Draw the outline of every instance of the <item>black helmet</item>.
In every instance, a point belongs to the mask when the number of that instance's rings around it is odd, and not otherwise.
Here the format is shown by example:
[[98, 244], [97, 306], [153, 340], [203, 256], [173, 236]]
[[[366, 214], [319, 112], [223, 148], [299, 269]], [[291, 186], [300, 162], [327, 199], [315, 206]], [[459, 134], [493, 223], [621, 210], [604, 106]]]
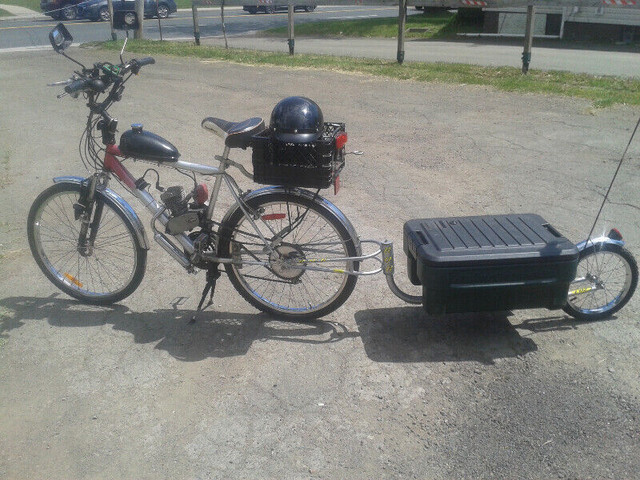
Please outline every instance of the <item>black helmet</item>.
[[322, 135], [324, 126], [323, 115], [319, 106], [313, 101], [305, 97], [293, 96], [281, 100], [274, 108], [271, 115], [270, 127], [276, 139], [283, 142], [290, 143], [306, 143], [315, 141]]

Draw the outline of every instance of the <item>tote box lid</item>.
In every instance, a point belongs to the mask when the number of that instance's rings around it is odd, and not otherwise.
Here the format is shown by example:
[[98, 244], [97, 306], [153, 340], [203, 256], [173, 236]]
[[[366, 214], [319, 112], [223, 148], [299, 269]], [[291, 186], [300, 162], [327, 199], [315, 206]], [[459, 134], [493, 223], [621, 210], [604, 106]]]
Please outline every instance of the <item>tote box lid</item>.
[[436, 267], [475, 265], [482, 264], [495, 265], [521, 263], [542, 263], [564, 261], [578, 261], [578, 251], [575, 245], [563, 236], [539, 215], [533, 214], [511, 214], [507, 215], [494, 215], [410, 220], [404, 224], [405, 249], [424, 264]]

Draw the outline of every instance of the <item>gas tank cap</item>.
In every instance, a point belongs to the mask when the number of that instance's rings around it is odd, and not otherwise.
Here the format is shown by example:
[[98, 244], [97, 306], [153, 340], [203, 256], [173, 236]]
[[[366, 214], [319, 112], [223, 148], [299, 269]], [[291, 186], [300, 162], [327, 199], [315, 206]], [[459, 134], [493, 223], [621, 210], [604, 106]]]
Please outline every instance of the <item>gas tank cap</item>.
[[132, 130], [136, 133], [142, 133], [143, 129], [143, 124], [135, 123], [131, 125]]

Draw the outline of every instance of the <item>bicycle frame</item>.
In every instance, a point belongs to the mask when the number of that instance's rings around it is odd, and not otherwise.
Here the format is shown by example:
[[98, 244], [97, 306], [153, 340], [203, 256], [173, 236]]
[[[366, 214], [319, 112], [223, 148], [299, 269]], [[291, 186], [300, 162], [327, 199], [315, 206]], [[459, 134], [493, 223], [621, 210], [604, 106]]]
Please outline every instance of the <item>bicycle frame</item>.
[[[166, 226], [170, 219], [164, 206], [159, 203], [146, 189], [139, 188], [134, 177], [118, 158], [124, 156], [116, 145], [107, 145], [104, 160], [104, 171], [117, 177], [136, 198], [145, 206], [152, 216], [151, 226], [154, 233], [154, 240], [188, 271], [194, 273], [195, 269], [190, 258], [184, 252], [192, 256], [196, 250], [194, 243], [185, 233], [170, 235], [178, 242], [179, 247], [164, 233], [157, 228], [156, 223]], [[214, 157], [219, 163], [219, 167], [187, 162], [181, 160], [167, 164], [160, 163], [160, 165], [182, 171], [186, 171], [205, 176], [216, 176], [210, 196], [205, 218], [211, 222], [223, 182], [233, 198], [235, 204], [240, 208], [252, 227], [256, 235], [269, 252], [273, 251], [274, 245], [265, 238], [245, 203], [241, 197], [242, 193], [234, 179], [227, 171], [230, 166], [236, 167], [245, 177], [253, 180], [253, 176], [240, 164], [229, 158], [230, 148], [225, 146], [223, 155]], [[357, 276], [365, 276], [374, 275], [384, 271], [393, 274], [393, 251], [391, 242], [379, 242], [375, 240], [359, 240], [360, 244], [373, 244], [378, 246], [373, 252], [352, 257], [307, 259], [294, 266], [299, 269]], [[331, 263], [362, 262], [368, 260], [377, 261], [379, 267], [366, 271], [346, 270], [323, 266]], [[297, 193], [323, 200], [333, 211], [344, 217], [343, 213], [324, 198], [303, 189], [295, 189]], [[232, 258], [223, 258], [213, 255], [204, 255], [203, 259], [223, 264], [239, 264]], [[268, 267], [268, 262], [250, 261], [245, 259], [240, 263]], [[119, 202], [129, 213], [134, 211], [121, 198]], [[265, 187], [272, 191], [283, 187]], [[278, 234], [265, 223], [274, 236]], [[142, 223], [138, 220], [133, 224], [140, 227]], [[383, 256], [383, 249], [388, 253]], [[352, 231], [354, 238], [358, 237]]]

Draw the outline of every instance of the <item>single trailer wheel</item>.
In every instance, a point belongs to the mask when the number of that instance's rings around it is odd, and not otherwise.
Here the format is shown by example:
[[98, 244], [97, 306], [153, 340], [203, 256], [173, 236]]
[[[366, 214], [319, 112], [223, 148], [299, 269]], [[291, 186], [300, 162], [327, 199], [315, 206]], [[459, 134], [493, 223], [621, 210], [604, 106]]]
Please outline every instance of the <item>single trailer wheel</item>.
[[631, 298], [637, 286], [638, 280], [638, 269], [636, 261], [630, 252], [620, 245], [611, 243], [603, 243], [586, 247], [580, 254], [576, 278], [571, 285], [564, 311], [577, 319], [584, 320], [594, 320], [609, 317], [622, 308]]

